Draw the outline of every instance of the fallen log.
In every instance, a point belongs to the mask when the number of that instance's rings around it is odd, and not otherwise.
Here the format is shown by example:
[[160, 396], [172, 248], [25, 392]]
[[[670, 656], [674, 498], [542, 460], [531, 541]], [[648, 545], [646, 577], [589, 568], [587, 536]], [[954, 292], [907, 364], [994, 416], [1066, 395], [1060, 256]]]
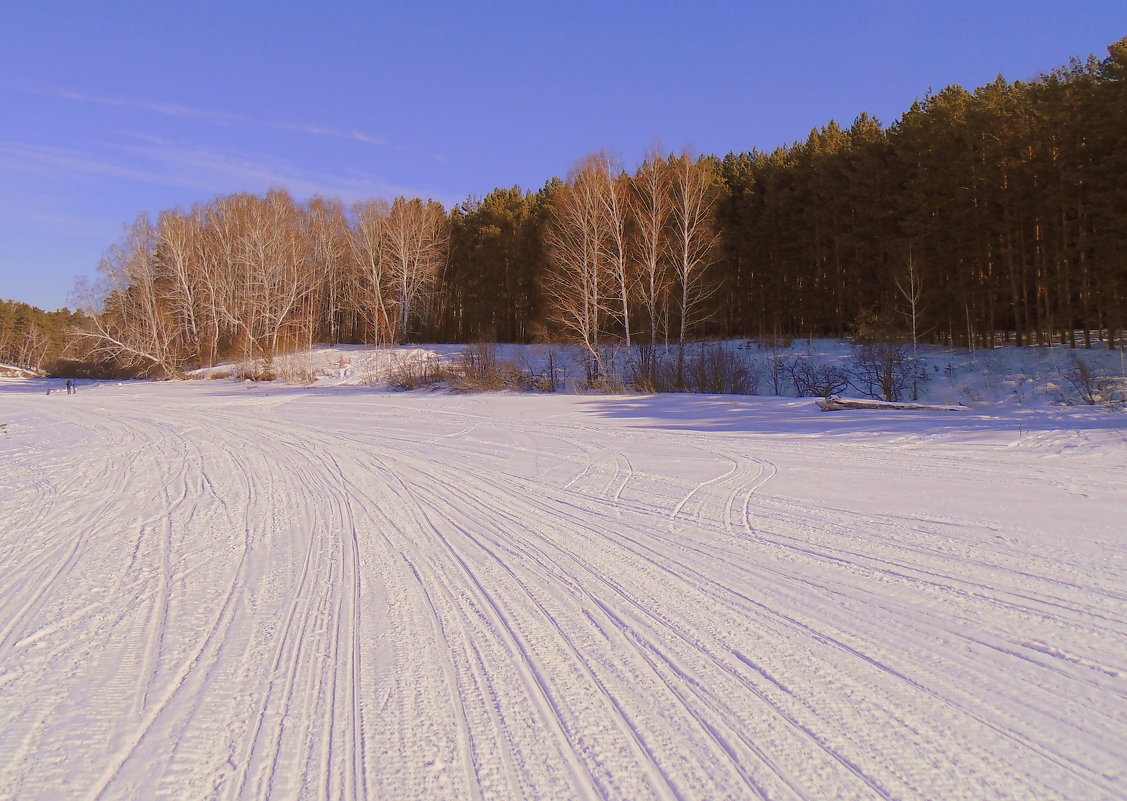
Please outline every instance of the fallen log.
[[831, 396], [816, 401], [817, 406], [823, 411], [829, 411], [853, 409], [915, 410], [936, 411], [964, 411], [968, 408], [959, 404], [952, 405], [928, 404], [909, 402], [893, 402], [865, 399], [850, 399]]

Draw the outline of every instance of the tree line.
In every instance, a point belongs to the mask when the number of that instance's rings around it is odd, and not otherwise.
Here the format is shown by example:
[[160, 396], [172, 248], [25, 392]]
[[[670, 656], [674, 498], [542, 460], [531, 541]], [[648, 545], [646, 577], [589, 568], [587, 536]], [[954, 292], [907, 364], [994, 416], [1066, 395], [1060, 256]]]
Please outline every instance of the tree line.
[[1091, 344], [1093, 335], [1112, 347], [1127, 327], [1127, 111], [1127, 41], [1110, 46], [1108, 59], [1073, 63], [1029, 82], [995, 81], [972, 92], [955, 85], [917, 102], [889, 129], [863, 114], [846, 130], [833, 123], [811, 133], [806, 141], [768, 153], [729, 154], [719, 164], [727, 191], [722, 212], [725, 240], [724, 281], [730, 289], [721, 317], [723, 330], [797, 336], [902, 331], [908, 315], [903, 284], [915, 276], [919, 330], [932, 340], [985, 348], [1003, 339], [1020, 344]]
[[283, 190], [274, 190], [261, 197], [249, 194], [228, 195], [186, 211], [165, 211], [154, 221], [142, 214], [100, 261], [100, 284], [80, 287], [92, 312], [89, 324], [77, 332], [89, 356], [144, 371], [170, 375], [226, 359], [273, 358], [274, 354], [324, 341], [364, 341], [378, 344], [407, 339], [420, 322], [432, 320], [438, 280], [445, 262], [449, 226], [446, 212], [438, 202], [404, 198], [364, 201], [346, 210], [340, 201], [318, 198], [300, 205]]
[[643, 362], [655, 344], [677, 347], [699, 336], [752, 337], [849, 336], [868, 341], [901, 337], [974, 347], [1014, 344], [1122, 345], [1127, 326], [1127, 61], [1127, 38], [1111, 46], [1107, 59], [1078, 61], [1028, 82], [995, 81], [972, 92], [954, 85], [922, 99], [889, 128], [864, 113], [847, 129], [832, 122], [789, 147], [714, 157], [651, 153], [631, 173], [605, 154], [593, 154], [537, 191], [503, 188], [448, 209], [418, 197], [365, 201], [351, 207], [324, 197], [297, 204], [284, 190], [222, 197], [187, 211], [165, 211], [154, 221], [143, 215], [103, 257], [100, 285], [84, 288], [92, 314], [81, 334], [91, 354], [142, 370], [172, 373], [234, 357], [262, 357], [312, 342], [483, 341], [573, 340], [589, 351], [589, 378], [598, 377], [602, 348], [619, 343]]
[[57, 370], [63, 356], [69, 331], [84, 325], [85, 319], [81, 313], [64, 309], [48, 312], [28, 304], [11, 300], [0, 300], [0, 363], [12, 365], [36, 372]]

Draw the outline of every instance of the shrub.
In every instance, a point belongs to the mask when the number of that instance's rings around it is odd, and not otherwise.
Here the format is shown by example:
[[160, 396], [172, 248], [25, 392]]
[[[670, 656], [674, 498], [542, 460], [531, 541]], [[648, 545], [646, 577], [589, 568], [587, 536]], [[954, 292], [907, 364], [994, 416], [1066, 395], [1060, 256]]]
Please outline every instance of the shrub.
[[639, 348], [637, 361], [630, 366], [630, 382], [635, 389], [642, 392], [655, 393], [675, 391], [676, 379], [676, 371], [675, 366], [666, 353], [666, 358], [662, 357], [654, 345], [644, 345]]
[[1093, 367], [1078, 355], [1073, 354], [1064, 372], [1064, 377], [1082, 403], [1089, 405], [1099, 405], [1122, 404], [1127, 402], [1127, 382], [1102, 373]]
[[868, 397], [890, 401], [900, 401], [907, 389], [927, 382], [928, 376], [920, 363], [912, 359], [910, 349], [902, 344], [883, 342], [864, 345], [855, 353], [851, 366], [850, 383], [860, 392]]
[[427, 387], [434, 388], [447, 382], [451, 376], [449, 368], [438, 359], [418, 356], [417, 355], [405, 356], [396, 355], [392, 360], [388, 376], [388, 386], [392, 389], [403, 391], [412, 391]]
[[741, 354], [730, 350], [719, 344], [710, 344], [685, 354], [683, 381], [679, 383], [677, 379], [676, 358], [671, 352], [660, 356], [654, 348], [643, 348], [640, 353], [641, 357], [633, 367], [631, 382], [636, 389], [645, 392], [665, 392], [680, 391], [722, 394], [754, 394], [758, 388], [760, 372], [754, 365], [745, 360]]
[[783, 396], [789, 371], [788, 366], [788, 360], [783, 356], [779, 354], [774, 354], [770, 359], [767, 366], [767, 373], [771, 381], [773, 394], [777, 396]]
[[451, 371], [450, 381], [452, 389], [459, 391], [529, 391], [537, 388], [537, 383], [531, 373], [523, 370], [511, 362], [498, 360], [495, 345], [480, 343], [463, 351], [457, 368]]
[[272, 381], [277, 378], [277, 374], [272, 365], [264, 365], [257, 360], [251, 360], [238, 363], [233, 367], [232, 376], [237, 380], [243, 381], [247, 380], [258, 381]]
[[370, 353], [366, 353], [359, 357], [355, 366], [356, 374], [360, 383], [367, 386], [374, 386], [379, 384], [384, 378], [383, 360], [378, 354]]
[[690, 359], [686, 359], [685, 370], [685, 389], [691, 392], [725, 394], [754, 394], [758, 388], [759, 372], [738, 354], [731, 351], [718, 344], [704, 346]]
[[558, 364], [557, 355], [554, 348], [548, 347], [546, 355], [546, 362], [544, 372], [540, 374], [534, 374], [530, 368], [529, 372], [533, 375], [537, 390], [544, 392], [557, 392], [561, 370]]
[[308, 351], [280, 356], [274, 359], [273, 364], [278, 376], [285, 384], [310, 384], [315, 380], [316, 375], [311, 356]]
[[849, 375], [845, 370], [832, 364], [818, 361], [811, 357], [796, 356], [789, 361], [786, 367], [797, 396], [828, 397], [842, 392], [849, 386]]

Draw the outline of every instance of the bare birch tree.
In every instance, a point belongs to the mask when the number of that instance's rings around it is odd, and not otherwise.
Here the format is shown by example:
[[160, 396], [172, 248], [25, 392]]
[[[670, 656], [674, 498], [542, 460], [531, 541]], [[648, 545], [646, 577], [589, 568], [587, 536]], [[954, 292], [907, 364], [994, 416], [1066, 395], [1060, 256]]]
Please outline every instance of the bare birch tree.
[[203, 245], [208, 307], [213, 319], [216, 352], [238, 348], [244, 358], [249, 358], [256, 346], [256, 338], [251, 319], [250, 300], [254, 297], [256, 290], [252, 283], [253, 260], [247, 248], [247, 224], [253, 214], [251, 207], [259, 200], [249, 194], [233, 194], [213, 201], [206, 210], [206, 237]]
[[905, 275], [896, 279], [896, 288], [907, 303], [905, 314], [909, 321], [912, 346], [912, 388], [913, 400], [918, 400], [920, 367], [918, 351], [918, 321], [923, 288], [920, 276], [913, 255], [909, 253]]
[[350, 255], [349, 231], [342, 202], [315, 196], [306, 206], [304, 234], [308, 244], [309, 265], [315, 285], [314, 304], [310, 312], [319, 322], [330, 342], [335, 343], [339, 341], [341, 333], [341, 319], [345, 308], [346, 292], [345, 285]]
[[199, 266], [197, 296], [200, 304], [198, 315], [205, 363], [214, 364], [220, 355], [235, 345], [242, 332], [238, 322], [238, 311], [236, 307], [238, 276], [235, 255], [237, 216], [231, 213], [236, 202], [246, 196], [215, 199], [199, 211], [200, 223], [196, 244], [196, 256]]
[[159, 214], [157, 229], [157, 254], [162, 286], [162, 294], [171, 328], [170, 336], [177, 341], [184, 358], [190, 362], [198, 359], [203, 338], [200, 329], [201, 304], [198, 296], [203, 272], [197, 244], [201, 236], [199, 215], [173, 211]]
[[263, 263], [267, 290], [263, 303], [264, 340], [268, 347], [266, 355], [269, 360], [283, 345], [291, 346], [308, 338], [309, 330], [314, 324], [307, 300], [312, 297], [318, 278], [311, 269], [308, 254], [308, 242], [302, 234], [302, 212], [287, 193], [273, 189], [266, 197], [261, 218], [269, 253]]
[[616, 176], [611, 173], [612, 166], [608, 162], [602, 201], [606, 224], [607, 234], [603, 249], [615, 296], [613, 315], [621, 326], [628, 362], [633, 361], [630, 307], [635, 279], [633, 264], [629, 256], [630, 246], [629, 230], [632, 212], [629, 178], [615, 167]]
[[269, 362], [282, 345], [295, 341], [309, 321], [301, 314], [305, 309], [304, 301], [312, 294], [313, 284], [305, 243], [300, 230], [300, 211], [286, 192], [272, 189], [264, 199], [251, 196], [233, 196], [220, 218], [224, 226], [222, 238], [229, 240], [230, 270], [224, 277], [224, 313], [230, 323], [243, 332], [245, 357], [261, 355]]
[[922, 282], [913, 257], [910, 253], [904, 275], [896, 278], [896, 286], [898, 291], [907, 303], [905, 314], [909, 322], [913, 353], [913, 359], [918, 359], [918, 317], [922, 295]]
[[714, 260], [714, 254], [719, 238], [714, 212], [717, 195], [712, 168], [707, 161], [695, 159], [684, 153], [668, 158], [670, 203], [670, 236], [671, 266], [677, 285], [679, 321], [677, 373], [677, 386], [684, 386], [684, 359], [686, 342], [693, 329], [708, 316], [706, 303], [717, 290], [707, 282], [707, 270]]
[[88, 326], [77, 333], [79, 338], [87, 343], [89, 355], [110, 357], [126, 367], [138, 367], [171, 375], [179, 374], [185, 358], [171, 347], [174, 339], [158, 285], [159, 279], [155, 256], [158, 239], [157, 230], [147, 215], [141, 215], [126, 231], [121, 241], [110, 247], [98, 265], [104, 279], [96, 293], [81, 300], [89, 319]]
[[553, 195], [551, 216], [546, 236], [550, 267], [544, 288], [555, 319], [587, 352], [586, 370], [588, 382], [602, 378], [602, 356], [600, 346], [606, 312], [605, 286], [607, 277], [606, 249], [609, 233], [605, 199], [608, 182], [607, 161], [604, 156], [596, 155], [588, 158], [572, 171], [567, 182], [559, 187]]
[[408, 341], [412, 322], [423, 319], [436, 290], [439, 276], [445, 263], [448, 244], [448, 224], [445, 210], [439, 202], [399, 197], [392, 205], [386, 224], [390, 277], [395, 287], [395, 299], [398, 315], [398, 334], [401, 341]]
[[391, 291], [390, 280], [387, 227], [390, 208], [385, 200], [371, 200], [358, 203], [352, 209], [353, 224], [351, 228], [349, 242], [352, 256], [353, 276], [350, 293], [352, 306], [361, 316], [374, 344], [386, 344], [392, 340], [393, 326], [391, 314], [387, 304], [387, 295]]
[[33, 322], [27, 328], [19, 348], [17, 363], [21, 366], [39, 373], [41, 369], [50, 345], [50, 341], [39, 325]]
[[671, 212], [668, 182], [668, 164], [656, 151], [648, 156], [636, 173], [632, 182], [634, 201], [635, 230], [634, 251], [637, 264], [639, 298], [647, 319], [649, 344], [655, 344], [669, 333], [663, 330], [664, 311], [669, 289], [669, 267], [668, 226]]

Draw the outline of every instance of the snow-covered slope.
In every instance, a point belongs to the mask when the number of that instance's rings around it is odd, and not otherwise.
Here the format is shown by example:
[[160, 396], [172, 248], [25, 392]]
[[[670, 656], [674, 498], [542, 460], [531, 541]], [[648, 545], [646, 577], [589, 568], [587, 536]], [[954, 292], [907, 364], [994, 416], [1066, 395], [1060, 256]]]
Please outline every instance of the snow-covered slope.
[[34, 378], [42, 375], [42, 373], [37, 374], [33, 371], [18, 366], [0, 362], [0, 378]]
[[[974, 351], [921, 344], [915, 393], [918, 401], [936, 404], [983, 404], [1012, 403], [1027, 407], [1085, 403], [1091, 400], [1121, 406], [1127, 403], [1127, 350], [1090, 349], [1059, 347], [1000, 347], [990, 351]], [[585, 351], [577, 346], [533, 344], [469, 345], [430, 344], [376, 348], [359, 345], [319, 346], [310, 351], [276, 357], [269, 367], [258, 361], [198, 369], [189, 374], [192, 379], [241, 379], [266, 375], [281, 384], [328, 386], [347, 385], [380, 386], [408, 367], [441, 361], [459, 368], [468, 356], [509, 366], [513, 371], [538, 379], [554, 375], [557, 391], [573, 391], [583, 381]], [[829, 369], [851, 380], [830, 390], [833, 395], [858, 395], [873, 388], [859, 378], [857, 357], [861, 349], [846, 341], [822, 339], [767, 343], [743, 339], [692, 343], [686, 348], [690, 390], [693, 360], [720, 350], [728, 355], [728, 367], [741, 369], [748, 375], [743, 391], [749, 394], [789, 396], [819, 394], [797, 386], [794, 373], [804, 364], [812, 374]], [[623, 347], [606, 346], [603, 363], [612, 384], [629, 385], [633, 378]], [[677, 349], [658, 347], [656, 357], [672, 367]], [[904, 379], [900, 401], [911, 399], [913, 381]], [[911, 375], [910, 364], [902, 363], [891, 371]], [[901, 355], [908, 360], [912, 349], [900, 345]]]
[[43, 381], [0, 384], [0, 555], [0, 798], [7, 799], [377, 799], [1120, 799], [1127, 796], [1127, 415], [1109, 409], [818, 412], [811, 401], [755, 397], [394, 394], [350, 386], [297, 388], [210, 381], [82, 387], [77, 395], [46, 394]]

